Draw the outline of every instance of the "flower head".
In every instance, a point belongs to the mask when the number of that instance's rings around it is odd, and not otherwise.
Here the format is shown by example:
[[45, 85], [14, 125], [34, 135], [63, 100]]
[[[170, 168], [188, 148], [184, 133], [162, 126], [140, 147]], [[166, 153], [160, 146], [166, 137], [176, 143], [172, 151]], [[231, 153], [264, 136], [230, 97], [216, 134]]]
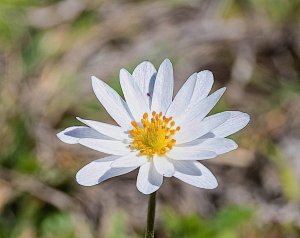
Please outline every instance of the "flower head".
[[76, 118], [86, 125], [70, 127], [57, 134], [62, 141], [71, 144], [78, 143], [90, 148], [111, 155], [104, 158], [98, 159], [84, 166], [77, 174], [76, 178], [78, 183], [85, 186], [90, 186], [98, 184], [110, 178], [130, 172], [138, 168], [137, 186], [138, 190], [145, 194], [153, 193], [162, 185], [163, 177], [175, 177], [187, 183], [200, 188], [212, 189], [217, 187], [217, 181], [213, 174], [198, 161], [214, 158], [219, 155], [236, 149], [237, 145], [233, 140], [225, 138], [246, 126], [250, 119], [248, 114], [236, 111], [228, 111], [206, 116], [216, 104], [226, 89], [222, 88], [208, 96], [213, 84], [213, 74], [209, 71], [202, 71], [191, 75], [173, 99], [173, 70], [171, 62], [167, 59], [159, 66], [158, 73], [150, 62], [144, 62], [137, 66], [132, 75], [123, 68], [120, 72], [120, 83], [124, 94], [125, 100], [121, 97], [108, 85], [95, 77], [92, 77], [92, 86], [97, 97], [111, 117], [117, 122], [118, 126], [95, 121]]

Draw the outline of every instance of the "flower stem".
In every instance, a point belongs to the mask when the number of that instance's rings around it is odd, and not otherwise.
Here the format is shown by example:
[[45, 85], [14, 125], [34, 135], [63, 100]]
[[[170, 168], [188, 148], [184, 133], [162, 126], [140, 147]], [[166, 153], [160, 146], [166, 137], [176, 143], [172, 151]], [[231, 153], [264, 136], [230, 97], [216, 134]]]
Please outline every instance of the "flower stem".
[[147, 222], [147, 226], [145, 236], [145, 238], [154, 238], [154, 224], [155, 216], [156, 198], [156, 192], [153, 193], [149, 195], [148, 207]]

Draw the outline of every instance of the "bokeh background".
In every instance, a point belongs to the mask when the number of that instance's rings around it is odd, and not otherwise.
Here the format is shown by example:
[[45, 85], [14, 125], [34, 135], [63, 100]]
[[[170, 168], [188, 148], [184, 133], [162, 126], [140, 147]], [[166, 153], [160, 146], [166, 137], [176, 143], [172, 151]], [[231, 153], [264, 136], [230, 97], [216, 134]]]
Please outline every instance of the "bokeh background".
[[74, 179], [77, 170], [94, 159], [104, 156], [77, 145], [67, 145], [56, 139], [56, 133], [67, 126], [80, 125], [74, 116], [111, 122], [110, 118], [98, 102], [91, 89], [90, 76], [95, 75], [104, 80], [119, 92], [118, 72], [123, 66], [131, 72], [137, 64], [144, 60], [151, 60], [156, 67], [167, 57], [174, 63], [176, 92], [192, 72], [208, 69], [214, 73], [215, 81], [214, 90], [226, 85], [227, 91], [212, 113], [230, 109], [248, 112], [253, 119], [247, 128], [232, 136], [240, 145], [239, 149], [218, 158], [204, 163], [218, 176], [219, 188], [211, 191], [198, 189], [173, 179], [166, 179], [158, 194], [156, 233], [158, 238], [263, 238], [300, 237], [300, 28], [300, 2], [296, 0], [174, 0], [169, 1], [105, 0], [0, 0], [0, 238], [91, 238], [95, 237], [114, 238], [142, 237], [146, 220], [147, 196], [138, 192], [135, 186], [136, 172], [110, 180], [98, 186], [87, 188], [79, 186]]

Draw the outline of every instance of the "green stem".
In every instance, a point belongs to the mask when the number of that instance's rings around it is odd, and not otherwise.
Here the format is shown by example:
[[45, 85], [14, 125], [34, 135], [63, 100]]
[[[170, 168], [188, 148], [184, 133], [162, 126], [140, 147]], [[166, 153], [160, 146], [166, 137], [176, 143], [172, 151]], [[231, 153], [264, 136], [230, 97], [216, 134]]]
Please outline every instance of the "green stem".
[[147, 226], [145, 236], [145, 238], [154, 238], [154, 224], [155, 216], [156, 198], [156, 192], [153, 193], [149, 195], [148, 207], [147, 222]]

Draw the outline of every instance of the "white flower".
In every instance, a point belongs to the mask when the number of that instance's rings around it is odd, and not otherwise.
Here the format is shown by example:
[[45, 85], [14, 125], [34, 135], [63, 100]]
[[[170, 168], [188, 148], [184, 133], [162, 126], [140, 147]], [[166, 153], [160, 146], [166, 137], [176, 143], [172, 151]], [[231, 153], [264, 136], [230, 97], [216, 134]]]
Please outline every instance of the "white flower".
[[171, 62], [166, 58], [160, 66], [158, 72], [150, 62], [144, 62], [137, 66], [132, 75], [125, 69], [120, 70], [120, 83], [125, 97], [125, 101], [108, 85], [95, 77], [92, 77], [92, 87], [97, 97], [106, 110], [119, 126], [112, 125], [100, 122], [76, 118], [87, 126], [72, 126], [57, 134], [64, 143], [74, 144], [78, 143], [90, 148], [111, 155], [104, 158], [98, 159], [86, 165], [77, 173], [76, 178], [78, 183], [85, 186], [90, 186], [98, 184], [110, 178], [128, 173], [139, 168], [136, 186], [141, 193], [148, 194], [155, 192], [162, 185], [163, 177], [175, 177], [189, 184], [200, 188], [211, 189], [216, 188], [218, 184], [213, 174], [197, 160], [203, 160], [210, 159], [237, 148], [237, 144], [233, 140], [225, 138], [246, 126], [250, 119], [248, 114], [236, 111], [228, 111], [208, 116], [207, 115], [216, 104], [224, 92], [225, 88], [220, 89], [208, 96], [213, 84], [213, 74], [209, 71], [202, 71], [191, 75], [173, 100], [173, 70]]

